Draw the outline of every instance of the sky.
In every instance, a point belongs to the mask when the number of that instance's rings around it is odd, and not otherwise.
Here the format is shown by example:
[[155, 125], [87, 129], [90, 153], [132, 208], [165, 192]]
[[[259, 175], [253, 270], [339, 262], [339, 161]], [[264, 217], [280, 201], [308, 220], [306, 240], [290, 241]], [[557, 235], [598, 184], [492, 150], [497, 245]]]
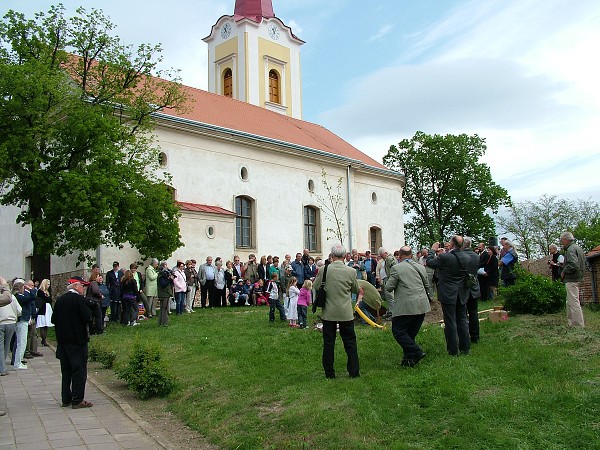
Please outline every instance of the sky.
[[[344, 0], [273, 0], [274, 12], [302, 41], [303, 120], [323, 125], [380, 162], [390, 147], [420, 131], [430, 134], [476, 134], [486, 139], [487, 151], [483, 160], [491, 169], [494, 181], [507, 189], [513, 201], [534, 200], [545, 194], [567, 198], [600, 200], [600, 62], [600, 2], [596, 0], [371, 0], [367, 2]], [[179, 68], [184, 84], [207, 90], [207, 47], [202, 40], [220, 16], [233, 14], [235, 0], [173, 0], [166, 2], [151, 0], [62, 0], [70, 14], [79, 6], [102, 9], [117, 26], [116, 33], [128, 44], [161, 43], [164, 49], [163, 68]], [[43, 0], [4, 0], [0, 7], [1, 14], [12, 8], [31, 17], [37, 11], [47, 11], [54, 2]]]

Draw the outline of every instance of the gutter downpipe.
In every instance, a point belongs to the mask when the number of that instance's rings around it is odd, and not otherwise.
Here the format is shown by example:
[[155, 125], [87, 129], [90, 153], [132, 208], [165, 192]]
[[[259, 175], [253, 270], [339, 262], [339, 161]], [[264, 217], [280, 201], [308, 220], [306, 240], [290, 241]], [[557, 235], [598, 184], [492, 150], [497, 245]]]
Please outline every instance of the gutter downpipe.
[[351, 165], [347, 165], [347, 205], [348, 219], [349, 247], [346, 251], [351, 251], [353, 247], [352, 238], [353, 233], [352, 220], [351, 200], [350, 177], [350, 173]]

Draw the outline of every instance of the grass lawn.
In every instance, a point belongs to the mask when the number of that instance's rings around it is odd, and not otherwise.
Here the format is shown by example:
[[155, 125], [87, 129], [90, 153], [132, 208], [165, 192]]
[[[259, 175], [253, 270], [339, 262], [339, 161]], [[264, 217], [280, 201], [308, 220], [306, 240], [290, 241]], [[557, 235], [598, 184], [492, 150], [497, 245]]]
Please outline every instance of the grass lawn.
[[136, 327], [111, 326], [105, 335], [93, 337], [92, 345], [118, 350], [117, 366], [125, 363], [132, 343], [137, 339], [160, 343], [170, 371], [178, 381], [178, 387], [169, 398], [170, 410], [184, 422], [220, 448], [305, 448], [309, 449], [412, 448], [517, 448], [521, 449], [576, 448], [600, 448], [600, 313], [585, 310], [586, 329], [571, 329], [566, 326], [566, 314], [512, 317], [507, 321], [495, 324], [482, 322], [481, 343], [473, 346], [471, 356], [451, 357], [446, 354], [443, 331], [438, 324], [424, 326], [417, 338], [428, 356], [415, 368], [400, 367], [402, 352], [389, 331], [356, 325], [362, 377], [350, 380], [345, 369], [345, 355], [340, 338], [336, 345], [336, 380], [325, 380], [321, 365], [322, 334], [315, 330], [291, 329], [283, 322], [268, 323], [268, 308], [198, 310], [195, 314], [171, 316], [169, 328], [159, 328], [155, 319]]

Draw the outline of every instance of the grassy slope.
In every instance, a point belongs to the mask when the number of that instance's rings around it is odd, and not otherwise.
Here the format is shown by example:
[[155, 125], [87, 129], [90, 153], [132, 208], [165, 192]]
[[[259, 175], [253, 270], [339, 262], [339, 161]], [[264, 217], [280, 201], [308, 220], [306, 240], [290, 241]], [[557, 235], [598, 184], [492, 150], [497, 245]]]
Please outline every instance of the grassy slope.
[[268, 323], [267, 308], [202, 310], [194, 314], [171, 318], [170, 328], [158, 328], [153, 320], [134, 328], [111, 327], [108, 334], [95, 338], [93, 344], [120, 349], [118, 364], [125, 362], [128, 346], [122, 343], [138, 338], [161, 343], [170, 370], [179, 381], [179, 389], [169, 398], [172, 411], [216, 445], [226, 448], [545, 448], [598, 448], [600, 440], [600, 315], [586, 309], [587, 329], [567, 329], [565, 313], [541, 317], [520, 316], [498, 324], [482, 323], [482, 339], [467, 357], [450, 358], [446, 353], [442, 328], [436, 325], [425, 326], [417, 338], [428, 355], [416, 368], [400, 368], [401, 350], [389, 332], [357, 325], [361, 375], [360, 379], [349, 379], [345, 371], [345, 356], [340, 339], [336, 346], [337, 380], [325, 380], [320, 363], [323, 336], [318, 331], [290, 329], [283, 322]]

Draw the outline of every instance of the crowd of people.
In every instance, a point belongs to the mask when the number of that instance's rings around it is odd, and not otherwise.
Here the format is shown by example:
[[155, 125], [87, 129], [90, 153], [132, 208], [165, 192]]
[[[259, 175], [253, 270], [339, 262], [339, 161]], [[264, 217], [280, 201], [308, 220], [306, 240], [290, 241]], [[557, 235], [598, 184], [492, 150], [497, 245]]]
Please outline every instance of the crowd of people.
[[[278, 256], [262, 256], [259, 260], [251, 253], [245, 263], [237, 256], [227, 261], [209, 256], [197, 268], [195, 260], [179, 261], [171, 268], [166, 261], [152, 260], [142, 274], [134, 262], [124, 271], [117, 260], [103, 277], [97, 264], [92, 266], [89, 281], [73, 276], [69, 281], [69, 292], [58, 299], [53, 309], [49, 280], [36, 281], [14, 278], [11, 288], [0, 276], [0, 376], [6, 376], [9, 370], [27, 370], [27, 360], [43, 355], [38, 351], [38, 334], [45, 347], [49, 327], [55, 326], [63, 380], [63, 404], [78, 407], [92, 406], [84, 398], [86, 363], [80, 354], [87, 353], [87, 343], [90, 335], [105, 333], [106, 322], [120, 323], [124, 326], [137, 326], [139, 321], [158, 317], [158, 326], [168, 326], [169, 315], [193, 314], [196, 308], [269, 306], [268, 320], [276, 321], [276, 314], [292, 328], [307, 328], [308, 306], [312, 303], [316, 290], [325, 287], [327, 301], [321, 312], [323, 339], [322, 362], [326, 377], [334, 379], [334, 347], [338, 329], [347, 354], [347, 371], [352, 378], [360, 374], [353, 314], [356, 306], [374, 321], [372, 305], [387, 301], [388, 311], [384, 318], [392, 321], [392, 334], [403, 350], [402, 365], [412, 367], [426, 356], [415, 340], [431, 302], [436, 296], [442, 307], [447, 352], [451, 355], [469, 354], [471, 344], [479, 342], [478, 300], [493, 299], [500, 280], [505, 287], [515, 283], [518, 255], [510, 239], [502, 238], [500, 247], [479, 243], [474, 249], [472, 241], [468, 236], [455, 235], [445, 244], [436, 243], [414, 254], [408, 245], [391, 254], [382, 247], [375, 256], [368, 251], [361, 255], [354, 249], [348, 253], [342, 245], [334, 246], [326, 260], [312, 257], [306, 249], [293, 258], [288, 253], [281, 262]], [[583, 277], [585, 263], [582, 249], [575, 244], [573, 235], [567, 232], [561, 235], [563, 254], [558, 254], [558, 246], [551, 246], [549, 263], [553, 279], [565, 281], [567, 289], [567, 313], [569, 326], [585, 326], [578, 296], [578, 286]], [[8, 368], [6, 359], [10, 354], [12, 367]], [[76, 309], [72, 305], [74, 300], [81, 300]]]

